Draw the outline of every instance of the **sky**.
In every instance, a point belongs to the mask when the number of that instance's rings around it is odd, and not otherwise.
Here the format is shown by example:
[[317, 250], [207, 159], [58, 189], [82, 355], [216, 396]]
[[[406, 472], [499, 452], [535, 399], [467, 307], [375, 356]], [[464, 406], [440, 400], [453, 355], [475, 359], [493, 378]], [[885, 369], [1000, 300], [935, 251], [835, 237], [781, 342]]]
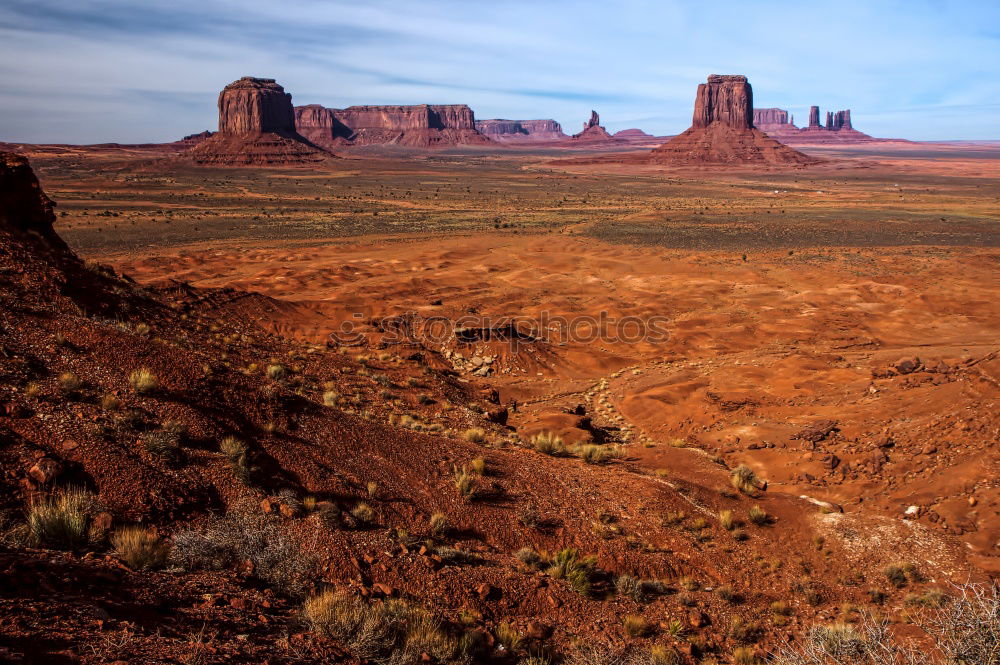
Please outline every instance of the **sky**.
[[31, 0], [1, 0], [0, 5], [0, 141], [74, 143], [170, 141], [217, 125], [216, 97], [225, 84], [246, 75], [278, 79], [297, 104], [318, 103], [335, 109], [357, 104], [469, 103], [478, 118], [556, 118], [570, 134], [579, 130], [593, 108], [610, 131], [636, 127], [657, 135], [677, 133], [689, 127], [696, 86], [710, 74], [745, 74], [753, 86], [755, 106], [788, 108], [802, 126], [813, 103], [825, 111], [851, 108], [854, 127], [876, 136], [919, 140], [1000, 139], [1000, 0], [841, 0], [805, 3], [735, 0], [489, 0]]

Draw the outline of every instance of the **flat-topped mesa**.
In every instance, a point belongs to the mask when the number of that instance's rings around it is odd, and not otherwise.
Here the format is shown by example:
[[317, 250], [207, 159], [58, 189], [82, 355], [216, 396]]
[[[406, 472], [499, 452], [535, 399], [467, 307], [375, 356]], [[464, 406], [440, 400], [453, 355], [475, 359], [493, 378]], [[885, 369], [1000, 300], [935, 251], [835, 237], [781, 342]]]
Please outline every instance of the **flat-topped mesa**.
[[500, 119], [476, 120], [475, 126], [477, 130], [484, 135], [494, 140], [505, 141], [534, 141], [557, 140], [568, 138], [559, 123], [552, 119], [514, 120]]
[[746, 77], [741, 75], [710, 75], [706, 83], [698, 85], [692, 123], [692, 127], [703, 128], [717, 122], [736, 129], [749, 129], [753, 127], [753, 112], [752, 89]]
[[266, 133], [273, 133], [290, 136], [295, 134], [295, 119], [290, 95], [273, 79], [250, 77], [244, 77], [226, 86], [220, 93], [218, 100], [219, 118], [219, 132], [225, 135], [248, 135]]
[[[698, 86], [692, 124], [690, 128], [652, 151], [649, 157], [650, 162], [656, 164], [701, 165], [774, 164], [809, 164], [819, 161], [778, 142], [754, 126], [754, 112], [752, 104], [752, 89], [746, 77], [711, 75], [707, 82]], [[778, 118], [779, 113], [766, 114]], [[767, 109], [768, 112], [776, 112], [780, 109]], [[779, 115], [786, 120], [788, 115]]]
[[442, 105], [424, 105], [372, 105], [354, 106], [343, 109], [331, 109], [316, 105], [295, 107], [295, 122], [299, 132], [320, 145], [349, 144], [360, 145], [395, 144], [419, 147], [438, 145], [479, 144], [490, 143], [489, 139], [477, 131], [473, 110], [466, 104]]
[[753, 126], [760, 128], [766, 125], [785, 125], [790, 124], [788, 111], [783, 109], [775, 108], [769, 108], [759, 109], [755, 108], [753, 111]]
[[197, 164], [231, 166], [277, 166], [313, 164], [324, 161], [334, 156], [298, 133], [295, 126], [295, 115], [290, 96], [274, 79], [251, 77], [244, 77], [225, 86], [218, 97], [219, 131], [199, 141], [190, 149], [180, 154], [185, 158], [190, 158]]

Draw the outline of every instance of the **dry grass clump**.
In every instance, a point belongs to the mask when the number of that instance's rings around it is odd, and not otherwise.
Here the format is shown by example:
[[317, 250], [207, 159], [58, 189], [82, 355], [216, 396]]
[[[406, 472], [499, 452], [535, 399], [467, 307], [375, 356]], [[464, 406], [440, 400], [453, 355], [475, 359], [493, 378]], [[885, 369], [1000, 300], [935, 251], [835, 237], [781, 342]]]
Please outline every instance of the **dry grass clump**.
[[493, 631], [497, 642], [509, 653], [515, 653], [524, 645], [524, 637], [508, 623], [501, 623]]
[[592, 579], [596, 571], [597, 556], [581, 556], [576, 548], [566, 548], [559, 551], [548, 560], [545, 570], [546, 574], [557, 579], [565, 579], [576, 592], [588, 597], [592, 592]]
[[615, 590], [618, 595], [629, 597], [639, 602], [644, 602], [650, 599], [651, 596], [664, 594], [668, 592], [666, 585], [661, 582], [654, 580], [642, 580], [630, 575], [621, 575], [615, 578]]
[[682, 661], [682, 657], [677, 650], [670, 646], [664, 645], [651, 645], [649, 655], [649, 665], [681, 665]]
[[486, 475], [487, 469], [487, 461], [483, 458], [474, 458], [470, 463], [469, 467], [471, 472], [475, 475], [482, 476]]
[[31, 546], [65, 550], [78, 549], [88, 542], [89, 516], [93, 509], [94, 503], [94, 496], [80, 488], [70, 488], [51, 495], [35, 497], [29, 503], [27, 515], [27, 540]]
[[155, 569], [163, 567], [167, 562], [170, 550], [169, 545], [162, 540], [158, 535], [141, 526], [129, 526], [116, 530], [111, 538], [111, 543], [117, 555], [129, 566], [134, 569]]
[[624, 454], [620, 446], [604, 446], [592, 444], [585, 444], [577, 447], [574, 452], [579, 455], [585, 463], [598, 465], [607, 463], [614, 459], [620, 459]]
[[109, 393], [102, 396], [100, 400], [100, 404], [103, 409], [109, 411], [117, 411], [121, 409], [122, 405], [121, 401], [116, 396]]
[[350, 512], [350, 514], [359, 525], [366, 526], [375, 522], [376, 516], [375, 510], [368, 504], [364, 502], [358, 502]]
[[453, 468], [453, 482], [459, 494], [465, 499], [470, 501], [474, 499], [476, 495], [478, 482], [475, 476], [465, 467], [456, 467]]
[[701, 586], [697, 579], [690, 576], [682, 576], [678, 581], [679, 586], [687, 591], [692, 592], [697, 591]]
[[465, 430], [462, 435], [464, 439], [470, 442], [480, 444], [486, 441], [486, 431], [482, 428], [475, 427]]
[[431, 515], [429, 522], [430, 530], [430, 534], [437, 539], [445, 536], [451, 531], [451, 525], [447, 516], [439, 512]]
[[207, 569], [218, 570], [236, 567], [250, 560], [253, 576], [288, 595], [300, 595], [315, 566], [314, 560], [304, 552], [302, 547], [275, 518], [248, 512], [234, 512], [211, 520], [201, 529], [184, 530], [174, 535], [169, 559], [187, 570]]
[[220, 452], [228, 459], [232, 472], [237, 479], [244, 483], [249, 483], [252, 471], [249, 449], [243, 441], [234, 436], [225, 436], [220, 443]]
[[445, 630], [440, 622], [424, 609], [411, 606], [402, 600], [392, 599], [370, 604], [346, 593], [327, 590], [306, 600], [303, 609], [304, 617], [314, 632], [330, 638], [347, 647], [353, 657], [385, 665], [419, 662], [424, 654], [439, 664], [467, 661], [478, 651], [479, 645], [470, 632], [456, 639]]
[[171, 422], [165, 424], [161, 429], [145, 434], [142, 440], [144, 448], [151, 454], [164, 459], [175, 459], [179, 452], [183, 441], [187, 433], [187, 429], [183, 424]]
[[133, 389], [137, 394], [144, 395], [150, 394], [157, 390], [160, 385], [158, 377], [148, 368], [142, 367], [132, 372], [129, 377], [129, 381]]
[[757, 665], [761, 662], [758, 658], [754, 649], [749, 647], [738, 647], [733, 650], [731, 657], [732, 663], [735, 665]]
[[285, 379], [288, 374], [288, 369], [283, 365], [279, 363], [272, 363], [267, 366], [266, 373], [271, 380], [278, 381]]
[[525, 564], [532, 567], [540, 567], [543, 562], [543, 557], [535, 550], [529, 547], [524, 547], [517, 551], [514, 556], [520, 561]]
[[626, 634], [632, 637], [643, 637], [647, 635], [651, 632], [651, 626], [641, 615], [626, 615], [623, 619], [623, 626]]
[[742, 464], [732, 470], [730, 480], [731, 484], [742, 493], [752, 496], [756, 494], [760, 482], [754, 471], [748, 466]]
[[340, 396], [338, 392], [334, 390], [326, 390], [323, 394], [322, 398], [325, 406], [332, 407], [338, 407], [340, 400]]
[[721, 526], [728, 531], [732, 531], [738, 526], [732, 510], [722, 510], [719, 514], [719, 521]]
[[562, 438], [551, 432], [542, 432], [537, 434], [530, 439], [530, 447], [541, 453], [552, 456], [566, 456], [568, 452]]
[[57, 379], [60, 391], [65, 395], [68, 396], [74, 395], [83, 386], [83, 382], [74, 372], [64, 372], [59, 375]]
[[772, 518], [759, 506], [753, 506], [748, 513], [748, 518], [751, 523], [760, 526], [769, 524]]

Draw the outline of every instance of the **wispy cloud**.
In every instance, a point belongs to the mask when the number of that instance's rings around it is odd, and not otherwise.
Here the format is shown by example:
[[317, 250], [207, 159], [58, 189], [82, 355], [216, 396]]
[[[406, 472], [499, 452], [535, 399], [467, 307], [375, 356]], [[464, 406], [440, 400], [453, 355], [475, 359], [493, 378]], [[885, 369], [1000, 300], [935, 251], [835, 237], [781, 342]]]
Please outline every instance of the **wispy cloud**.
[[688, 125], [695, 85], [711, 73], [743, 73], [751, 77], [758, 105], [786, 107], [803, 119], [810, 103], [829, 109], [852, 108], [856, 126], [873, 134], [922, 138], [999, 138], [995, 111], [985, 110], [1000, 99], [999, 3], [987, 1], [931, 0], [840, 0], [834, 12], [828, 4], [747, 3], [740, 0], [624, 0], [611, 4], [587, 0], [503, 0], [474, 4], [463, 0], [366, 0], [143, 0], [6, 0], [0, 7], [0, 140], [97, 142], [168, 140], [215, 125], [215, 98], [220, 87], [242, 75], [275, 76], [297, 102], [342, 106], [365, 103], [469, 103], [480, 117], [554, 117], [573, 130], [595, 107], [610, 130], [638, 125], [653, 133], [675, 133]]

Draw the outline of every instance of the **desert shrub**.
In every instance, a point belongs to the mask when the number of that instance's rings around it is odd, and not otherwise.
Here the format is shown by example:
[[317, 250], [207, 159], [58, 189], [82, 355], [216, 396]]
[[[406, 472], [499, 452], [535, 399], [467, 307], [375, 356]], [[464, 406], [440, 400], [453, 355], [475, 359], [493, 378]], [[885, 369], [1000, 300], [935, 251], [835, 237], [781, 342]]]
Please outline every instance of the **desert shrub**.
[[429, 522], [430, 528], [430, 534], [434, 537], [439, 538], [443, 537], [449, 533], [451, 526], [447, 516], [439, 512], [431, 515]]
[[769, 605], [771, 613], [777, 616], [790, 616], [792, 613], [792, 609], [785, 601], [774, 601]]
[[552, 577], [558, 579], [565, 579], [575, 591], [586, 596], [592, 593], [592, 578], [595, 572], [597, 560], [593, 555], [581, 557], [577, 549], [573, 548], [566, 548], [556, 553], [549, 561], [545, 572]]
[[220, 451], [228, 460], [233, 474], [242, 482], [249, 483], [252, 469], [250, 461], [249, 450], [246, 444], [241, 440], [234, 436], [225, 436], [220, 443]]
[[468, 441], [479, 444], [484, 442], [486, 438], [486, 433], [484, 428], [469, 428], [463, 432], [463, 438]]
[[623, 626], [626, 633], [632, 637], [642, 637], [647, 635], [651, 630], [650, 624], [640, 615], [626, 615], [623, 619]]
[[377, 496], [379, 487], [377, 482], [369, 481], [366, 485], [366, 489], [367, 493], [370, 498], [374, 498]]
[[116, 554], [128, 565], [134, 569], [154, 569], [162, 567], [167, 561], [170, 549], [168, 544], [163, 541], [158, 535], [141, 526], [129, 526], [116, 530], [111, 537], [111, 542]]
[[439, 621], [424, 609], [412, 606], [403, 601], [394, 599], [369, 604], [353, 596], [328, 590], [306, 599], [303, 609], [304, 617], [314, 632], [330, 638], [346, 646], [355, 658], [386, 665], [419, 662], [424, 653], [436, 662], [445, 663], [466, 659], [475, 646], [472, 639], [456, 639], [446, 632]]
[[58, 382], [59, 388], [63, 394], [68, 396], [76, 393], [83, 385], [82, 381], [74, 372], [64, 372], [59, 375], [57, 380]]
[[466, 467], [456, 467], [453, 468], [453, 482], [460, 495], [467, 500], [471, 500], [475, 497], [477, 488], [477, 481], [475, 476], [469, 472]]
[[683, 622], [677, 619], [669, 620], [666, 625], [665, 632], [672, 637], [678, 637], [683, 636], [687, 629]]
[[106, 394], [101, 397], [100, 404], [102, 408], [108, 411], [119, 411], [122, 405], [120, 400], [115, 396], [111, 394]]
[[150, 369], [143, 367], [132, 372], [129, 377], [129, 381], [135, 392], [140, 395], [149, 394], [155, 391], [159, 388], [159, 379]]
[[275, 381], [283, 380], [287, 376], [288, 372], [287, 368], [283, 364], [274, 363], [268, 365], [266, 369], [266, 373], [269, 378]]
[[736, 528], [737, 524], [732, 510], [722, 510], [719, 514], [719, 520], [720, 524], [725, 530], [732, 531]]
[[66, 550], [78, 549], [88, 542], [89, 514], [93, 511], [94, 499], [90, 493], [78, 488], [70, 488], [51, 495], [35, 497], [29, 503], [27, 514], [27, 540], [32, 546]]
[[471, 472], [476, 475], [481, 476], [485, 475], [487, 470], [487, 464], [485, 459], [480, 457], [481, 458], [476, 458], [471, 461], [469, 467]]
[[733, 604], [739, 604], [743, 602], [744, 598], [742, 594], [731, 587], [731, 586], [725, 585], [715, 589], [718, 596], [727, 602]]
[[478, 563], [481, 561], [480, 557], [473, 553], [455, 548], [451, 547], [437, 547], [434, 551], [445, 562], [456, 564], [469, 564]]
[[330, 407], [334, 407], [338, 406], [340, 400], [340, 396], [338, 392], [333, 390], [328, 390], [324, 392], [322, 397], [324, 405]]
[[748, 495], [755, 495], [759, 485], [759, 481], [754, 471], [748, 466], [742, 464], [732, 470], [730, 480], [732, 485], [741, 492]]
[[252, 563], [252, 575], [269, 585], [288, 595], [299, 595], [308, 576], [314, 568], [314, 560], [304, 552], [301, 546], [274, 518], [252, 513], [233, 512], [223, 517], [212, 518], [202, 529], [180, 531], [174, 536], [170, 559], [187, 570], [207, 569], [218, 570], [237, 566], [248, 560]]
[[759, 506], [753, 506], [748, 513], [748, 518], [750, 522], [759, 526], [766, 525], [771, 522], [771, 517]]
[[615, 590], [618, 595], [632, 598], [638, 601], [642, 601], [640, 582], [636, 577], [629, 575], [620, 575], [615, 578]]
[[744, 529], [739, 528], [732, 530], [731, 534], [734, 540], [739, 541], [744, 541], [748, 539], [748, 535]]

